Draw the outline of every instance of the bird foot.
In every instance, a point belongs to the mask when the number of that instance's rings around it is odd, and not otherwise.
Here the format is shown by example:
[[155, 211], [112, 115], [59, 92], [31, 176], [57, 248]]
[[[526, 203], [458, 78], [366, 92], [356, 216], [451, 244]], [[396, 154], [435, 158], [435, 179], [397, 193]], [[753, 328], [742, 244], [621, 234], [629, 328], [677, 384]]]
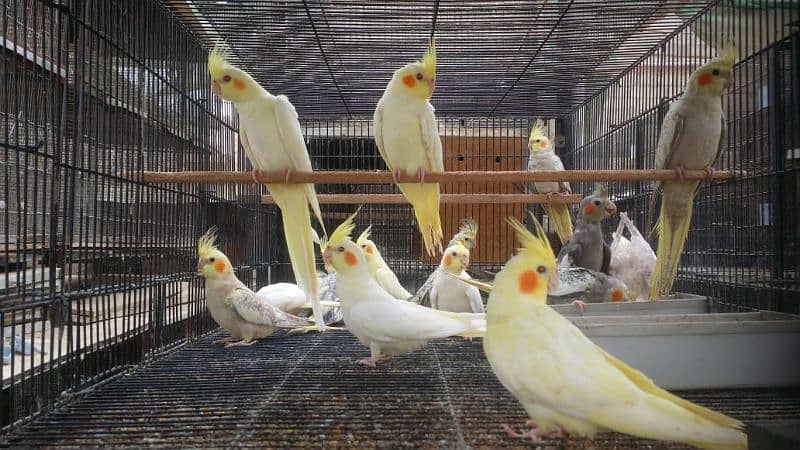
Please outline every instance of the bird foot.
[[254, 340], [247, 340], [249, 341], [243, 340], [242, 340], [235, 342], [231, 342], [225, 345], [225, 349], [226, 348], [237, 346], [250, 346], [256, 343], [256, 341]]
[[548, 203], [552, 203], [553, 199], [553, 198], [555, 194], [554, 192], [549, 192], [545, 193], [545, 194]]
[[223, 339], [220, 339], [213, 341], [213, 344], [226, 344], [237, 341], [237, 339], [231, 336]]
[[469, 342], [472, 342], [473, 339], [472, 336], [466, 336], [464, 337], [463, 338], [463, 339]]
[[284, 170], [283, 168], [284, 179], [286, 183], [288, 183], [292, 172], [290, 169], [286, 168]]
[[542, 443], [543, 438], [554, 439], [564, 437], [563, 431], [559, 428], [548, 431], [543, 430], [535, 421], [528, 420], [525, 425], [532, 428], [528, 431], [519, 433], [515, 431], [509, 426], [505, 424], [503, 426], [504, 431], [511, 437], [518, 438], [530, 438], [533, 444], [537, 444]]
[[679, 165], [674, 168], [675, 172], [676, 171], [678, 178], [679, 181], [683, 181], [685, 176], [684, 173], [684, 167], [681, 165]]
[[260, 171], [257, 169], [253, 169], [251, 172], [252, 177], [255, 183], [260, 184], [261, 184], [260, 179], [259, 181]]
[[705, 166], [702, 170], [706, 173], [706, 180], [708, 183], [712, 183], [714, 179], [715, 170], [712, 166], [708, 165], [709, 166]]
[[420, 167], [417, 171], [417, 180], [421, 183], [425, 183], [426, 171], [425, 169]]
[[578, 310], [580, 315], [583, 316], [585, 311], [586, 305], [586, 303], [580, 300], [576, 300], [572, 302], [572, 305], [576, 307]]
[[365, 365], [371, 367], [375, 367], [378, 362], [388, 361], [393, 357], [383, 354], [381, 354], [375, 357], [364, 358], [357, 361], [357, 363]]
[[392, 179], [395, 184], [399, 183], [399, 180], [401, 173], [400, 169], [394, 169], [391, 171], [392, 177]]
[[[287, 334], [291, 335], [300, 334], [306, 334], [312, 332], [319, 331], [316, 325], [309, 325], [311, 326], [306, 326], [294, 328], [290, 329]], [[344, 330], [344, 327], [337, 327], [325, 326], [323, 331], [335, 331]]]

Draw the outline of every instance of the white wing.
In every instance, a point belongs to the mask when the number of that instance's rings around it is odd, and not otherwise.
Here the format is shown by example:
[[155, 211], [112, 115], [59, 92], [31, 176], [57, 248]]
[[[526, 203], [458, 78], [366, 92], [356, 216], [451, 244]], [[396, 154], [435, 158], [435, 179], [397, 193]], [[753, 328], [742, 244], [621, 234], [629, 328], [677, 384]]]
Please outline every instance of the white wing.
[[482, 299], [479, 291], [477, 287], [470, 285], [466, 286], [466, 294], [469, 300], [472, 313], [484, 313], [485, 311]]
[[383, 126], [382, 122], [383, 112], [383, 108], [380, 102], [379, 102], [374, 113], [373, 122], [375, 137], [376, 144], [378, 148], [380, 154], [388, 168], [392, 170], [390, 164], [389, 159], [386, 153], [383, 141]]
[[376, 340], [384, 342], [399, 342], [443, 338], [463, 333], [474, 328], [479, 328], [481, 320], [485, 329], [485, 319], [483, 315], [459, 314], [431, 309], [409, 302], [393, 301], [389, 302], [385, 301], [375, 302], [363, 302], [351, 310], [352, 320], [358, 322], [360, 327]]
[[435, 117], [433, 106], [428, 103], [427, 107], [420, 120], [421, 134], [422, 139], [429, 165], [428, 170], [440, 172], [444, 171], [442, 146]]

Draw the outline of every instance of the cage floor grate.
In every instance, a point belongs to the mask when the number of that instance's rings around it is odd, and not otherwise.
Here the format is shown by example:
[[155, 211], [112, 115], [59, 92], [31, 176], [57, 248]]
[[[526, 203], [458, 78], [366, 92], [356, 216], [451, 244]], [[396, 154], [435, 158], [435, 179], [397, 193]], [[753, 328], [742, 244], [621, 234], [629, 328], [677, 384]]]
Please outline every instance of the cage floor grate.
[[[111, 382], [33, 421], [7, 437], [7, 443], [13, 446], [215, 447], [226, 446], [285, 447], [307, 446], [346, 447], [501, 447], [529, 445], [528, 441], [508, 438], [500, 427], [506, 422], [518, 429], [526, 419], [524, 411], [495, 378], [482, 351], [480, 340], [470, 342], [456, 338], [433, 342], [416, 353], [399, 357], [375, 370], [354, 363], [369, 353], [346, 331], [274, 338], [249, 347], [223, 348], [210, 343], [225, 334], [216, 332], [147, 366]], [[681, 392], [682, 397], [748, 422], [797, 418], [800, 411], [800, 389], [752, 389]], [[558, 440], [542, 448], [648, 449], [687, 448], [680, 445], [641, 440], [607, 432], [591, 442]]]

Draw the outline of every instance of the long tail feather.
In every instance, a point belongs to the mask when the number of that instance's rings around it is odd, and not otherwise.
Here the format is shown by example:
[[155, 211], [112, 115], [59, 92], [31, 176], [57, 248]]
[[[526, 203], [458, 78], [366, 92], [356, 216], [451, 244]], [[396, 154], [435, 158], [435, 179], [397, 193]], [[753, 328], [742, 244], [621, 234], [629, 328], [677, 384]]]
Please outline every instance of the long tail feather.
[[473, 279], [462, 278], [458, 276], [448, 272], [445, 274], [456, 279], [465, 283], [476, 287], [480, 290], [487, 293], [491, 293], [493, 286], [491, 283], [487, 283], [478, 281]]
[[314, 249], [313, 234], [310, 230], [311, 226], [311, 219], [307, 203], [306, 190], [304, 186], [273, 186], [269, 188], [281, 211], [283, 220], [284, 232], [290, 259], [297, 284], [305, 293], [312, 306], [314, 321], [321, 332], [324, 328], [324, 319], [320, 301]]
[[398, 185], [401, 191], [413, 206], [414, 211], [423, 240], [426, 251], [429, 256], [436, 256], [437, 252], [442, 252], [442, 246], [441, 242], [443, 237], [439, 212], [439, 184], [434, 183], [416, 184], [403, 183]]
[[570, 213], [569, 206], [565, 204], [542, 204], [543, 209], [548, 216], [553, 222], [560, 240], [564, 244], [570, 239], [573, 233], [573, 226]]
[[693, 203], [689, 201], [687, 210], [677, 213], [667, 214], [665, 205], [663, 201], [659, 218], [653, 230], [658, 233], [658, 244], [656, 265], [654, 270], [651, 284], [650, 299], [655, 301], [659, 296], [669, 294], [674, 283], [680, 259], [687, 237], [693, 209]]
[[316, 196], [315, 189], [313, 184], [306, 184], [305, 187], [307, 200], [313, 211], [315, 216], [323, 231], [323, 234], [327, 234], [323, 221], [319, 204], [318, 200]]
[[658, 201], [661, 195], [663, 184], [661, 181], [655, 183], [650, 198], [649, 206], [647, 215], [646, 226], [646, 231], [648, 234], [648, 239], [654, 238], [658, 231], [655, 222], [656, 209], [658, 205]]

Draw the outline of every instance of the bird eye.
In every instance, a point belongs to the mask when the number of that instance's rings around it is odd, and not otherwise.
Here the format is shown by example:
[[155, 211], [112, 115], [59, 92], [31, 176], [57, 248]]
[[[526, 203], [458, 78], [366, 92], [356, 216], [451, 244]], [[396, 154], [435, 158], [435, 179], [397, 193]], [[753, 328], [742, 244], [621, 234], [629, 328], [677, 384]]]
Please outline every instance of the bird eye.
[[214, 261], [215, 263], [215, 258], [211, 257], [213, 258], [209, 258], [209, 262], [213, 263]]
[[600, 206], [601, 202], [599, 200], [595, 200], [594, 203], [596, 206]]
[[546, 268], [545, 266], [541, 265], [537, 267], [537, 272], [541, 273], [545, 273], [547, 269]]
[[229, 75], [225, 75], [223, 78], [224, 83], [225, 82], [227, 82], [231, 81], [231, 76]]
[[362, 248], [366, 248], [368, 246], [366, 244], [362, 244], [361, 246]]
[[457, 252], [452, 252], [452, 254], [451, 252], [452, 256], [457, 256]]
[[345, 248], [343, 246], [339, 246], [341, 247], [338, 247], [337, 251], [340, 252], [344, 252]]
[[533, 142], [538, 143], [540, 142], [540, 139], [537, 139]]
[[718, 69], [714, 69], [712, 72], [713, 75], [715, 76], [719, 76], [720, 74], [720, 70]]
[[465, 241], [469, 241], [471, 239], [467, 237], [463, 239], [465, 239]]
[[422, 80], [423, 78], [423, 74], [419, 73], [418, 72], [416, 76], [417, 80]]

